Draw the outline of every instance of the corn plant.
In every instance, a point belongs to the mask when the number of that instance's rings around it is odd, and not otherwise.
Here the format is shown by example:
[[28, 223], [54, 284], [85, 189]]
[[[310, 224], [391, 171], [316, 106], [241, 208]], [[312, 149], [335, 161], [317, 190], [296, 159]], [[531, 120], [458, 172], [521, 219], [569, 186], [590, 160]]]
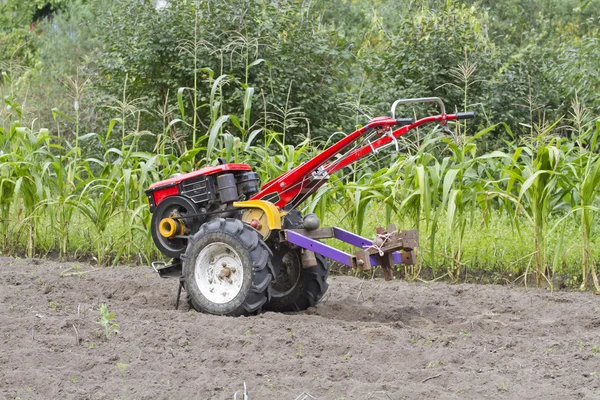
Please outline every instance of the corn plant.
[[552, 213], [565, 208], [562, 199], [564, 192], [564, 183], [568, 181], [563, 171], [565, 161], [565, 157], [560, 138], [552, 138], [546, 143], [547, 137], [554, 126], [543, 130], [531, 141], [515, 149], [511, 163], [503, 168], [501, 175], [502, 179], [506, 178], [504, 189], [499, 192], [506, 208], [514, 217], [517, 228], [523, 217], [533, 228], [533, 240], [536, 282], [539, 286], [542, 277], [547, 279], [549, 275], [547, 249], [548, 251], [547, 237], [549, 218]]
[[583, 113], [578, 111], [578, 105], [576, 102], [573, 107], [575, 111], [573, 116], [574, 128], [578, 135], [577, 140], [572, 152], [576, 152], [569, 166], [573, 179], [572, 212], [579, 215], [581, 238], [581, 274], [582, 278], [581, 289], [586, 289], [589, 275], [591, 274], [596, 291], [600, 291], [600, 285], [597, 275], [592, 250], [592, 239], [594, 217], [598, 211], [597, 200], [600, 193], [600, 158], [597, 153], [598, 139], [600, 132], [600, 120], [593, 124], [582, 124], [579, 117]]
[[8, 242], [6, 224], [10, 217], [11, 206], [15, 208], [15, 222], [19, 229], [19, 234], [25, 230], [27, 255], [31, 257], [36, 245], [37, 223], [39, 219], [43, 202], [49, 195], [49, 187], [45, 184], [42, 169], [42, 165], [38, 160], [44, 157], [48, 150], [50, 137], [48, 129], [41, 129], [36, 132], [31, 128], [21, 126], [16, 120], [11, 126], [8, 131], [3, 133], [1, 161], [2, 180], [0, 184], [4, 195], [2, 207], [4, 226], [4, 243]]
[[59, 151], [58, 155], [51, 151], [46, 154], [43, 166], [43, 175], [51, 185], [51, 195], [40, 204], [48, 207], [52, 210], [51, 215], [51, 222], [53, 230], [57, 233], [59, 255], [64, 258], [67, 254], [67, 249], [69, 242], [70, 230], [74, 209], [73, 204], [76, 200], [78, 191], [81, 185], [83, 168], [77, 157], [72, 156], [77, 149], [70, 148], [68, 151], [60, 145], [54, 145], [53, 149]]
[[458, 142], [447, 138], [443, 138], [452, 156], [448, 159], [444, 159], [446, 167], [441, 194], [441, 201], [437, 213], [442, 210], [445, 215], [446, 246], [450, 243], [451, 253], [451, 267], [448, 272], [451, 278], [457, 281], [460, 277], [460, 271], [462, 266], [463, 248], [463, 242], [468, 222], [474, 223], [474, 213], [482, 204], [482, 195], [486, 189], [486, 181], [492, 175], [488, 169], [491, 162], [495, 167], [497, 158], [507, 157], [504, 153], [496, 152], [478, 157], [476, 141], [497, 127], [491, 126], [469, 137], [460, 135]]

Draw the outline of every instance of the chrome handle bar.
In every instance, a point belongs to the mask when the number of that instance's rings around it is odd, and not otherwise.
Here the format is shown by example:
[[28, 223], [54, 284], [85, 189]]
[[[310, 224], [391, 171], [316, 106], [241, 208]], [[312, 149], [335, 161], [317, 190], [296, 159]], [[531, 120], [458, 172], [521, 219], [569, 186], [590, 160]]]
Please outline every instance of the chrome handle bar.
[[392, 118], [396, 118], [395, 114], [396, 108], [398, 104], [422, 103], [436, 103], [439, 105], [442, 116], [446, 114], [445, 106], [442, 100], [438, 97], [429, 97], [427, 98], [421, 98], [403, 99], [399, 99], [394, 102], [391, 108], [391, 114]]

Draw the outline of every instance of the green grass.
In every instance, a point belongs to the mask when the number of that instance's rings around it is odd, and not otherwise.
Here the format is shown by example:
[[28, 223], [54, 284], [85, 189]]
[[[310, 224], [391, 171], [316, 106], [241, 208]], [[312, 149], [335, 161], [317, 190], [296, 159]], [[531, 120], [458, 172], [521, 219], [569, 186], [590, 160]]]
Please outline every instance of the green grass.
[[[507, 283], [512, 282], [523, 284], [523, 275], [526, 271], [533, 272], [535, 246], [533, 236], [533, 228], [524, 223], [518, 230], [514, 221], [509, 215], [494, 215], [485, 222], [479, 211], [472, 220], [468, 222], [464, 238], [464, 250], [461, 262], [467, 274], [484, 275], [487, 282]], [[561, 278], [562, 282], [573, 288], [578, 287], [581, 283], [581, 253], [575, 250], [580, 246], [579, 227], [576, 220], [570, 220], [559, 230], [555, 230], [548, 239], [550, 247], [557, 246], [561, 242], [565, 251], [559, 254], [561, 258], [556, 269], [551, 273]], [[444, 245], [453, 236], [446, 231], [439, 231], [437, 235], [435, 250], [437, 255], [435, 264], [432, 264], [428, 248], [418, 248], [418, 261], [421, 268], [430, 270], [434, 278], [445, 275], [452, 266], [449, 247]], [[385, 208], [372, 205], [365, 213], [366, 217], [362, 236], [373, 238], [377, 227], [386, 227]], [[352, 231], [354, 223], [343, 215], [342, 211], [327, 213], [322, 223], [327, 226], [336, 226]], [[399, 230], [407, 230], [416, 228], [409, 218], [393, 217], [392, 221]], [[419, 232], [420, 243], [427, 243], [432, 231], [422, 226]], [[328, 243], [348, 252], [354, 252], [356, 248], [331, 239]], [[594, 239], [591, 246], [598, 250], [598, 238]], [[600, 256], [596, 250], [593, 257]]]
[[[104, 254], [104, 262], [127, 263], [147, 265], [152, 261], [162, 259], [162, 255], [156, 248], [151, 238], [150, 233], [132, 229], [130, 225], [124, 224], [122, 218], [116, 217], [108, 221], [106, 230], [101, 239], [95, 231], [94, 224], [80, 212], [74, 210], [69, 226], [69, 239], [66, 246], [64, 256], [59, 253], [60, 237], [56, 235], [49, 213], [42, 214], [36, 221], [36, 247], [32, 255], [39, 257], [63, 257], [69, 259], [82, 259], [98, 263], [98, 241], [102, 242], [102, 254]], [[7, 245], [4, 250], [0, 250], [0, 254], [11, 255], [27, 255], [28, 235], [27, 225], [14, 223], [9, 225]], [[118, 259], [114, 259], [118, 253], [122, 253]]]

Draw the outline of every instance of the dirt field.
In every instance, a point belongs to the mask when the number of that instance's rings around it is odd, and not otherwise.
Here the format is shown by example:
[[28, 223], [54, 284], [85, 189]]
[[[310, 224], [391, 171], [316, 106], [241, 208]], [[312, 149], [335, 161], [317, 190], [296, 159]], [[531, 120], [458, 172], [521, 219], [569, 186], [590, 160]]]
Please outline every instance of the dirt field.
[[[1, 279], [0, 398], [12, 399], [234, 399], [242, 399], [245, 382], [249, 400], [270, 399], [426, 399], [449, 398], [474, 399], [490, 398], [531, 399], [600, 398], [600, 297], [589, 293], [551, 293], [541, 290], [482, 285], [417, 284], [404, 282], [365, 281], [348, 277], [332, 277], [329, 292], [320, 307], [292, 315], [269, 313], [247, 318], [216, 317], [189, 311], [186, 305], [174, 310], [176, 281], [160, 279], [149, 267], [95, 269], [87, 265], [0, 257]], [[99, 304], [106, 302], [120, 330], [107, 340], [100, 324]], [[84, 271], [80, 276], [67, 275]]]

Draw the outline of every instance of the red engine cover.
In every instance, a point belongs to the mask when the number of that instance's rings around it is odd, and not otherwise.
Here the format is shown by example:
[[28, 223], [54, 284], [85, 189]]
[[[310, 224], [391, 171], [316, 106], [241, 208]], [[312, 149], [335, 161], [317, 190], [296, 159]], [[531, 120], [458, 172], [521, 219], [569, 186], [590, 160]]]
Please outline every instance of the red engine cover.
[[202, 175], [211, 175], [217, 173], [231, 171], [251, 171], [251, 167], [247, 164], [224, 164], [222, 165], [207, 167], [154, 183], [149, 188], [146, 192], [152, 209], [158, 205], [163, 199], [170, 196], [179, 194], [178, 185], [183, 181]]

